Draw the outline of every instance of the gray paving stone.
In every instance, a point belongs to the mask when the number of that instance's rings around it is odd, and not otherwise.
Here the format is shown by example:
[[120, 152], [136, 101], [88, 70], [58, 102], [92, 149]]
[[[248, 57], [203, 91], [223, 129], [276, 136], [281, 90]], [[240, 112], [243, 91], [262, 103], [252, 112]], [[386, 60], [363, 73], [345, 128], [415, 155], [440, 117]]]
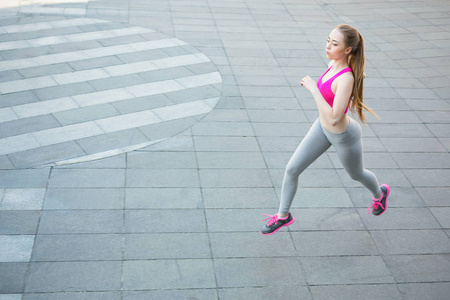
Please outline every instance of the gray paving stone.
[[202, 192], [200, 188], [126, 188], [125, 204], [125, 208], [130, 209], [197, 209], [203, 207], [202, 200]]
[[62, 85], [46, 88], [37, 89], [33, 91], [41, 101], [60, 98], [64, 97], [68, 97], [76, 95], [95, 92], [95, 88], [88, 83], [81, 82], [83, 83], [77, 83]]
[[[125, 213], [125, 232], [128, 233], [183, 233], [206, 232], [206, 223], [204, 214], [202, 210], [127, 210]], [[159, 224], [158, 228], [155, 232], [155, 224]]]
[[23, 299], [30, 300], [89, 300], [117, 300], [121, 299], [121, 293], [117, 291], [113, 292], [88, 292], [82, 291], [84, 292], [72, 292], [50, 293], [28, 293], [23, 295]]
[[36, 234], [39, 221], [40, 217], [40, 211], [0, 211], [0, 234], [12, 234], [31, 235]]
[[306, 273], [306, 279], [309, 285], [363, 284], [394, 283], [394, 279], [380, 256], [341, 256], [339, 257], [309, 257], [299, 258]]
[[260, 152], [197, 152], [197, 156], [198, 164], [199, 168], [204, 169], [240, 169], [244, 168], [249, 169], [258, 169], [267, 168], [263, 157]]
[[123, 291], [123, 298], [129, 300], [136, 300], [159, 299], [176, 300], [185, 298], [187, 299], [191, 298], [200, 300], [204, 300], [217, 299], [217, 292], [213, 289], [189, 289], [179, 290], [175, 289], [169, 290], [165, 289], [163, 290], [141, 291]]
[[3, 138], [23, 134], [29, 133], [35, 131], [43, 130], [58, 127], [61, 125], [53, 116], [49, 115], [43, 115], [34, 117], [15, 120], [7, 122], [3, 122], [1, 127], [0, 134], [0, 138]]
[[435, 254], [431, 255], [418, 255], [388, 256], [384, 257], [386, 264], [393, 275], [397, 283], [406, 283], [413, 282], [417, 283], [422, 282], [444, 282], [448, 281], [449, 274], [448, 271], [450, 262], [450, 258], [448, 254]]
[[[214, 258], [239, 258], [270, 257], [293, 257], [297, 255], [289, 233], [285, 232], [269, 238], [270, 239], [263, 238], [258, 232], [241, 232], [223, 233], [211, 233], [210, 236], [212, 253]], [[271, 247], [272, 251], [267, 251], [267, 247]], [[245, 244], [241, 242], [245, 240]]]
[[450, 207], [434, 207], [430, 208], [431, 211], [443, 228], [450, 228], [450, 222], [448, 218], [448, 214], [450, 211]]
[[412, 153], [419, 152], [445, 152], [446, 150], [437, 138], [380, 138], [381, 141], [389, 152], [414, 152]]
[[333, 230], [352, 230], [357, 231], [366, 229], [355, 209], [345, 208], [312, 208], [308, 209], [292, 209], [291, 212], [297, 220], [289, 228], [293, 231], [299, 231], [310, 230], [318, 231], [325, 230], [323, 231]]
[[[77, 140], [77, 142], [84, 151], [88, 154], [93, 154], [111, 151], [119, 151], [120, 154], [122, 148], [130, 147], [148, 142], [148, 138], [137, 129], [132, 127], [132, 129], [122, 130], [91, 137], [89, 137]], [[107, 157], [107, 155], [101, 155], [100, 153], [100, 157]]]
[[[219, 288], [257, 287], [290, 286], [299, 286], [306, 285], [305, 278], [301, 271], [300, 262], [295, 258], [234, 258], [230, 259], [215, 259], [214, 264], [216, 272], [217, 284]], [[278, 265], [278, 269], [273, 267]], [[268, 273], [273, 275], [267, 276]]]
[[123, 187], [125, 183], [125, 171], [120, 169], [57, 169], [53, 170], [49, 180], [49, 188], [106, 188]]
[[108, 103], [108, 104], [97, 105], [93, 106], [85, 107], [57, 112], [52, 115], [63, 125], [63, 126], [95, 120], [101, 118], [105, 118], [119, 115], [120, 113], [116, 110], [114, 106]]
[[161, 169], [150, 170], [140, 169], [130, 169], [126, 171], [126, 187], [137, 188], [141, 187], [146, 188], [163, 188], [167, 187], [172, 188], [192, 188], [199, 187], [199, 179], [197, 170], [189, 169], [167, 169], [169, 170]]
[[[268, 217], [262, 214], [268, 212], [260, 209], [209, 209], [205, 211], [208, 229], [208, 232], [254, 232], [256, 235], [264, 224], [263, 219]], [[230, 223], [229, 220], [232, 219], [245, 219], [249, 222], [241, 223]]]
[[2, 170], [9, 169], [14, 169], [14, 166], [10, 160], [6, 155], [0, 155], [0, 169], [4, 169]]
[[447, 197], [450, 191], [450, 188], [446, 187], [438, 187], [434, 188], [432, 187], [430, 188], [416, 188], [416, 189], [418, 193], [425, 202], [430, 206], [448, 206]]
[[79, 210], [75, 211], [63, 210], [61, 211], [44, 211], [42, 214], [39, 225], [39, 234], [72, 234], [93, 233], [123, 233], [123, 211], [119, 210]]
[[116, 108], [119, 112], [123, 114], [130, 113], [147, 110], [172, 105], [175, 103], [168, 99], [168, 97], [162, 94], [158, 94], [160, 95], [156, 95], [136, 98], [131, 99], [122, 101], [116, 101], [111, 103], [112, 106]]
[[401, 284], [397, 284], [398, 288], [405, 299], [409, 299], [414, 300], [429, 298], [437, 300], [444, 300], [448, 298], [448, 292], [450, 288], [450, 284], [445, 282], [445, 283], [436, 282], [434, 283], [415, 283]]
[[[26, 292], [50, 292], [91, 291], [119, 290], [121, 285], [121, 262], [107, 261], [99, 261], [97, 262], [47, 262], [31, 263], [30, 268], [29, 275], [27, 279]], [[52, 281], [51, 285], [45, 284]]]
[[418, 187], [440, 187], [440, 186], [444, 187], [448, 186], [448, 180], [450, 177], [450, 170], [446, 169], [408, 169], [403, 171], [406, 176], [413, 186]]
[[233, 209], [258, 207], [262, 209], [269, 208], [274, 209], [278, 207], [278, 202], [277, 197], [272, 188], [202, 188], [202, 195], [205, 208], [229, 208]]
[[181, 152], [139, 152], [129, 153], [127, 156], [127, 167], [130, 169], [161, 169], [184, 168], [189, 169], [193, 168], [197, 168], [197, 164], [195, 154], [190, 152]]
[[0, 187], [7, 188], [46, 188], [47, 182], [49, 175], [49, 169], [30, 169], [28, 170], [0, 170]]
[[199, 173], [201, 182], [203, 187], [217, 188], [224, 187], [244, 188], [245, 187], [259, 188], [270, 187], [272, 186], [271, 181], [269, 175], [266, 170], [256, 169], [246, 169], [242, 170], [234, 169], [201, 169]]
[[390, 230], [388, 231], [373, 231], [370, 233], [379, 248], [381, 253], [388, 255], [395, 254], [393, 255], [406, 254], [423, 254], [444, 253], [448, 253], [450, 248], [450, 240], [443, 230]]
[[403, 299], [396, 285], [392, 284], [385, 284], [369, 285], [359, 284], [357, 285], [342, 285], [324, 286], [326, 285], [312, 286], [310, 287], [311, 293], [315, 299], [319, 300], [334, 299], [338, 300], [353, 299], [359, 299], [376, 300], [381, 298], [385, 299], [394, 300], [398, 300]]
[[[133, 290], [170, 289], [203, 288], [215, 288], [216, 286], [212, 263], [211, 259], [198, 259], [192, 260], [189, 259], [185, 260], [156, 260], [134, 261], [125, 261], [123, 265], [123, 287], [124, 291]], [[157, 278], [151, 275], [158, 273]], [[153, 280], [147, 280], [150, 276]]]
[[35, 236], [33, 235], [0, 235], [0, 262], [29, 262], [30, 260], [32, 250]]
[[[388, 201], [388, 207], [425, 207], [426, 205], [415, 189], [412, 187], [392, 187], [390, 197]], [[368, 190], [363, 187], [358, 188], [348, 188], [346, 189], [356, 207], [367, 208], [372, 202], [372, 196]]]
[[208, 235], [205, 233], [177, 233], [169, 234], [165, 233], [161, 234], [158, 233], [154, 234], [126, 234], [124, 237], [124, 259], [129, 260], [144, 260], [167, 259], [202, 259], [211, 258], [211, 253]]
[[291, 287], [287, 286], [279, 287], [273, 286], [275, 287], [251, 288], [231, 288], [219, 289], [219, 293], [220, 299], [228, 300], [237, 299], [243, 299], [254, 300], [267, 298], [274, 299], [293, 299], [297, 298], [308, 300], [312, 299], [309, 291], [307, 287], [303, 286], [299, 286]]
[[72, 235], [40, 235], [36, 236], [35, 246], [34, 244], [32, 262], [39, 262], [76, 261], [118, 261], [122, 260], [123, 246], [123, 239], [122, 235], [101, 234], [92, 234]]
[[84, 156], [85, 152], [81, 149], [77, 143], [73, 142], [66, 142], [57, 144], [24, 151], [17, 152], [9, 154], [8, 156], [16, 168], [30, 168], [36, 166], [41, 166], [46, 164], [60, 161], [74, 157], [80, 156]]
[[[315, 187], [338, 188], [342, 187], [342, 182], [334, 169], [307, 169], [299, 176], [299, 183], [298, 187], [301, 188], [305, 187], [310, 188]], [[281, 169], [274, 169], [270, 171], [270, 175], [272, 179], [273, 183], [276, 188], [281, 187], [285, 171]], [[349, 176], [346, 174], [347, 178]]]
[[197, 151], [225, 151], [229, 152], [234, 151], [258, 151], [259, 147], [258, 143], [255, 137], [225, 137], [203, 136], [194, 136], [195, 147]]
[[139, 127], [139, 130], [152, 141], [174, 136], [197, 123], [198, 121], [194, 118], [188, 117], [186, 118], [178, 119], [159, 123], [146, 126]]
[[436, 220], [428, 208], [391, 208], [382, 216], [384, 220], [368, 214], [366, 209], [358, 209], [362, 219], [366, 226], [370, 230], [397, 229], [441, 229], [441, 225]]
[[70, 164], [68, 163], [55, 166], [53, 168], [70, 169], [68, 168], [75, 169], [124, 169], [126, 166], [126, 157], [125, 153], [120, 155], [115, 155], [115, 156], [98, 159], [82, 161], [75, 163]]
[[91, 188], [70, 188], [66, 189], [48, 189], [45, 198], [43, 209], [46, 210], [64, 210], [69, 209], [73, 210], [78, 209], [123, 209], [125, 194], [124, 190], [119, 188], [99, 188], [95, 189]]
[[44, 189], [6, 189], [2, 198], [3, 199], [0, 204], [0, 210], [41, 210], [42, 208], [44, 197], [46, 190]]
[[28, 267], [28, 263], [0, 263], [0, 292], [6, 294], [22, 293], [24, 290]]
[[[379, 252], [369, 233], [365, 231], [322, 231], [320, 232], [315, 231], [311, 232], [292, 232], [291, 234], [299, 256], [327, 256], [350, 255], [377, 255]], [[331, 247], [328, 245], [334, 245]]]

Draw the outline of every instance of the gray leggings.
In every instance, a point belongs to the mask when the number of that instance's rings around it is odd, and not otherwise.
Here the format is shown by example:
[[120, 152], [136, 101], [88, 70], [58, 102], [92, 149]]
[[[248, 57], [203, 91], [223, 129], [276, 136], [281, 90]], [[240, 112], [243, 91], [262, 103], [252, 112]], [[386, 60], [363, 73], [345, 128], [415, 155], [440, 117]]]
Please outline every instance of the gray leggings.
[[282, 186], [281, 200], [278, 214], [286, 215], [289, 211], [298, 186], [298, 178], [305, 169], [328, 149], [333, 145], [342, 164], [351, 178], [362, 183], [372, 194], [374, 198], [379, 198], [382, 193], [375, 175], [371, 172], [364, 168], [363, 160], [361, 127], [356, 121], [350, 118], [350, 123], [347, 129], [341, 133], [333, 133], [322, 127], [319, 117], [314, 123], [307, 134], [303, 139], [287, 165]]

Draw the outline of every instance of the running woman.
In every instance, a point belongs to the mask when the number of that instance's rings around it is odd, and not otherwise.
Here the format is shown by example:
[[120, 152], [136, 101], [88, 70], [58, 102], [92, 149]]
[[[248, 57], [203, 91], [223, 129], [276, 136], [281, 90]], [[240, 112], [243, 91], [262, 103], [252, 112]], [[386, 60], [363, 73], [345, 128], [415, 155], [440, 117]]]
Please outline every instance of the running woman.
[[261, 234], [266, 235], [273, 234], [283, 227], [291, 225], [295, 220], [289, 211], [298, 186], [298, 178], [305, 169], [328, 149], [333, 145], [341, 162], [349, 176], [354, 180], [358, 181], [369, 190], [373, 197], [368, 212], [378, 216], [385, 212], [390, 191], [390, 187], [386, 184], [379, 186], [377, 178], [372, 172], [364, 168], [363, 159], [361, 126], [356, 121], [347, 115], [349, 108], [353, 112], [357, 112], [360, 120], [365, 123], [366, 119], [363, 113], [363, 109], [375, 114], [363, 104], [363, 86], [365, 61], [364, 40], [361, 34], [352, 26], [341, 24], [334, 28], [329, 35], [326, 46], [326, 56], [330, 61], [328, 68], [316, 83], [311, 77], [307, 76], [301, 80], [301, 85], [310, 91], [315, 101], [319, 112], [319, 116], [297, 148], [286, 167], [282, 187], [280, 204], [278, 213], [264, 220], [268, 220], [267, 224], [262, 227]]

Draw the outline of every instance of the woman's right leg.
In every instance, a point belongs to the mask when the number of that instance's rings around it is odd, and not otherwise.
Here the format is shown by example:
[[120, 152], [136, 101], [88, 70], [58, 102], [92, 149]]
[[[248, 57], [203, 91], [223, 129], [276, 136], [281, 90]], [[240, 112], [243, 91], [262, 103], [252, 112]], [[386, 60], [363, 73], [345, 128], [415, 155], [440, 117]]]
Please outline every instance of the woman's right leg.
[[318, 118], [312, 126], [307, 134], [301, 142], [286, 167], [282, 185], [281, 198], [278, 216], [284, 216], [288, 214], [298, 186], [298, 178], [305, 169], [328, 149], [331, 145], [324, 133], [320, 125], [320, 121]]

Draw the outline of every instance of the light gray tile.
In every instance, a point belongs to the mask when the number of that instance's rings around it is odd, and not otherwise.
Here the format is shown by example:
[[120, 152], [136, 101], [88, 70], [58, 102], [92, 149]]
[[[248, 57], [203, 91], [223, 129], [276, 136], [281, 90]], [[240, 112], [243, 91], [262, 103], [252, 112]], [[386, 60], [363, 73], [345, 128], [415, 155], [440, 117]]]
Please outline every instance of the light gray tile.
[[267, 298], [274, 299], [293, 299], [298, 298], [308, 300], [312, 299], [309, 291], [306, 286], [300, 286], [286, 287], [288, 286], [278, 287], [274, 286], [272, 287], [254, 288], [250, 287], [244, 288], [228, 288], [219, 290], [220, 299], [228, 300], [239, 299], [255, 300]]
[[115, 188], [68, 188], [66, 189], [48, 189], [45, 197], [44, 208], [45, 210], [88, 209], [122, 209], [124, 206], [125, 193], [123, 189]]
[[[218, 259], [214, 260], [217, 279], [217, 284], [219, 288], [243, 287], [271, 286], [290, 286], [307, 285], [301, 270], [300, 262], [295, 258], [242, 258], [234, 259]], [[267, 277], [266, 274], [273, 274]], [[276, 268], [273, 266], [279, 266]]]
[[35, 235], [0, 235], [0, 262], [30, 262], [31, 254], [33, 247]]
[[126, 209], [195, 209], [203, 207], [202, 200], [202, 191], [198, 188], [126, 188], [125, 205]]
[[[369, 233], [365, 231], [324, 231], [320, 232], [292, 232], [291, 234], [296, 247], [297, 251], [300, 256], [327, 256], [350, 255], [377, 255], [379, 252]], [[330, 245], [334, 245], [331, 248]]]
[[450, 267], [450, 258], [449, 254], [436, 254], [432, 255], [403, 255], [385, 256], [384, 260], [389, 269], [392, 273], [397, 283], [406, 283], [413, 282], [417, 283], [424, 282], [445, 282], [449, 280], [450, 274], [448, 271]]
[[41, 210], [42, 208], [44, 197], [46, 190], [42, 188], [43, 189], [6, 189], [4, 195], [3, 200], [0, 205], [0, 210]]
[[[121, 262], [100, 261], [98, 262], [52, 262], [32, 263], [30, 266], [30, 273], [27, 281], [26, 292], [62, 292], [77, 291], [81, 292], [86, 290], [93, 291], [118, 290], [121, 285]], [[53, 282], [48, 286], [47, 282]]]
[[381, 257], [377, 256], [345, 256], [341, 257], [309, 257], [301, 258], [300, 260], [305, 271], [308, 284], [312, 285], [349, 284], [371, 284], [394, 283], [394, 280], [391, 275], [389, 270], [386, 266]]
[[62, 261], [118, 261], [122, 260], [123, 248], [123, 239], [122, 235], [103, 234], [84, 234], [80, 235], [68, 234], [66, 235], [37, 235], [35, 245], [33, 251], [32, 261], [36, 262], [43, 261], [51, 262]]
[[397, 284], [400, 291], [404, 298], [414, 300], [424, 299], [428, 298], [438, 300], [444, 300], [448, 298], [448, 292], [450, 288], [450, 283], [446, 282], [441, 283], [439, 282], [435, 282], [433, 283], [417, 283]]
[[205, 233], [180, 233], [166, 234], [153, 233], [151, 234], [128, 234], [124, 236], [124, 256], [125, 260], [144, 260], [167, 259], [200, 259], [211, 258], [211, 253], [208, 235]]
[[[123, 268], [123, 290], [130, 290], [171, 289], [202, 288], [216, 288], [213, 271], [212, 261], [208, 259], [201, 259], [191, 260], [187, 259], [185, 260], [168, 260], [134, 261], [125, 261]], [[158, 273], [157, 278], [152, 275]], [[147, 280], [150, 276], [153, 280]]]
[[125, 171], [118, 169], [99, 169], [97, 170], [93, 169], [54, 169], [49, 181], [49, 187], [52, 188], [106, 188], [123, 187], [125, 183]]
[[369, 285], [359, 284], [357, 285], [339, 285], [327, 286], [323, 285], [319, 286], [314, 286], [310, 287], [313, 298], [319, 300], [334, 299], [338, 300], [355, 299], [359, 299], [376, 300], [382, 298], [388, 300], [399, 300], [403, 299], [395, 284], [383, 284]]
[[198, 187], [200, 186], [198, 174], [197, 170], [189, 169], [154, 169], [149, 170], [143, 169], [130, 169], [126, 171], [126, 187], [162, 188], [166, 187], [173, 188], [181, 188]]

